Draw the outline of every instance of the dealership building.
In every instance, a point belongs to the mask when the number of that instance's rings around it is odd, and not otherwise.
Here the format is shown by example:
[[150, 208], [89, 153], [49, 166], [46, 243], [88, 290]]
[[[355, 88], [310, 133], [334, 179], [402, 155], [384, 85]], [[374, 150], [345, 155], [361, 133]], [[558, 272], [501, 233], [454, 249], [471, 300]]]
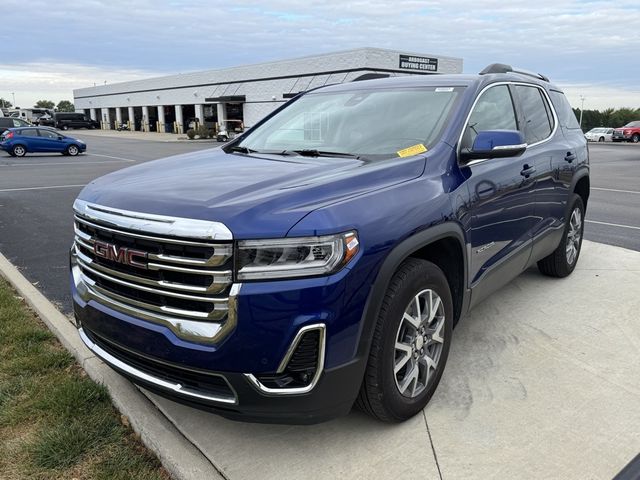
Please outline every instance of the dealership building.
[[137, 130], [182, 133], [196, 120], [213, 129], [218, 125], [250, 127], [284, 102], [300, 93], [320, 86], [382, 76], [455, 73], [462, 73], [462, 59], [429, 54], [371, 48], [362, 48], [352, 50], [280, 61], [162, 77], [83, 88], [74, 90], [74, 103], [77, 110], [102, 123], [104, 129], [122, 123], [129, 123], [130, 128]]

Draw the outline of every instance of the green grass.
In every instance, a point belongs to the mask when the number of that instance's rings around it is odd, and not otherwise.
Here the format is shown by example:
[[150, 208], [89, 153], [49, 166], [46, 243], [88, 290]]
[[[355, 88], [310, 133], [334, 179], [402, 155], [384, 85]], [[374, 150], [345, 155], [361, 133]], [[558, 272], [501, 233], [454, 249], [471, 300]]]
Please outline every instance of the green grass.
[[0, 279], [0, 440], [0, 478], [4, 480], [37, 479], [157, 480], [168, 480], [169, 476], [154, 456], [147, 451], [128, 426], [122, 425], [118, 412], [113, 408], [107, 390], [89, 379], [71, 356], [14, 292], [4, 280]]

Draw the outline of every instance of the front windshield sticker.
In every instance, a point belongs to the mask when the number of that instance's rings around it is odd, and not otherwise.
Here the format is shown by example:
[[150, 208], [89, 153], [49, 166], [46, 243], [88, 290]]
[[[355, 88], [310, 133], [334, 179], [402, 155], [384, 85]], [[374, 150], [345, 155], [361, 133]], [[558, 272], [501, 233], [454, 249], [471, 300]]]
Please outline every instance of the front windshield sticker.
[[451, 92], [454, 90], [453, 87], [439, 87], [435, 89], [435, 92]]
[[427, 148], [423, 145], [425, 144], [417, 144], [412, 146], [398, 151], [397, 153], [399, 157], [407, 157], [419, 154], [419, 153], [423, 153], [427, 151]]

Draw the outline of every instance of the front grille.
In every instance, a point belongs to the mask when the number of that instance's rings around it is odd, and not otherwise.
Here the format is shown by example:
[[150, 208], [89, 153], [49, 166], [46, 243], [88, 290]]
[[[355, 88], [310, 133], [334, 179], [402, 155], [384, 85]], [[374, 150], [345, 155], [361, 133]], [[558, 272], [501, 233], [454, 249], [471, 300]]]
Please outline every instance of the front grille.
[[[178, 228], [165, 217], [106, 209], [77, 201], [74, 226], [75, 236], [73, 255], [83, 281], [95, 300], [130, 315], [169, 324], [176, 333], [193, 333], [201, 328], [192, 322], [215, 323], [220, 327], [209, 331], [218, 335], [230, 318], [230, 299], [232, 287], [233, 245], [230, 239], [223, 241], [208, 240], [204, 234], [191, 226]], [[208, 228], [209, 222], [196, 221], [192, 223], [201, 228]], [[189, 219], [176, 219], [185, 224]], [[150, 232], [143, 230], [148, 224]], [[134, 252], [131, 258], [127, 252]]]
[[207, 395], [235, 401], [236, 395], [226, 379], [220, 374], [196, 369], [186, 368], [175, 364], [150, 357], [131, 350], [106, 339], [84, 328], [84, 332], [90, 340], [112, 356], [124, 362], [128, 365], [157, 379], [180, 385], [185, 388], [203, 395]]

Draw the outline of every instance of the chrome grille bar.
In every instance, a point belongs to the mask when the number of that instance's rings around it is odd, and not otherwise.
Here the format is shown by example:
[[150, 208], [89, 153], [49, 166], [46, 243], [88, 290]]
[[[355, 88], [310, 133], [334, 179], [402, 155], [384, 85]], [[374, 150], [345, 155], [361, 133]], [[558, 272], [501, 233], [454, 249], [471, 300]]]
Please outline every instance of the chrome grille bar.
[[[231, 269], [233, 249], [232, 242], [218, 242], [230, 239], [230, 232], [220, 223], [131, 212], [98, 206], [77, 200], [74, 204], [75, 216], [75, 242], [72, 252], [72, 270], [78, 292], [82, 291], [87, 300], [93, 300], [126, 314], [166, 325], [182, 338], [206, 342], [217, 341], [233, 329], [236, 321], [233, 278]], [[128, 251], [136, 255], [135, 260], [125, 259]]]

